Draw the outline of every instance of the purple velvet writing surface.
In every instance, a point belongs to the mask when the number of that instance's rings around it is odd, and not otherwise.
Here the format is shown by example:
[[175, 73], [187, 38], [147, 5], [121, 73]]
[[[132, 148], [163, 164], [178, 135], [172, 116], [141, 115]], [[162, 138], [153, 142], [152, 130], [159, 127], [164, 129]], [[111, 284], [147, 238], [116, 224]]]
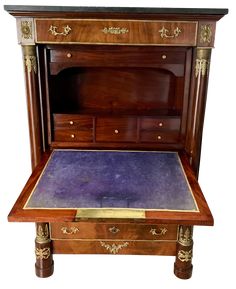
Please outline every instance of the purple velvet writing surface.
[[165, 210], [173, 210], [196, 211], [198, 210], [188, 183], [184, 173], [177, 153], [173, 152], [148, 152], [100, 151], [59, 150], [55, 149], [30, 197], [25, 208], [113, 208], [127, 208], [142, 209]]

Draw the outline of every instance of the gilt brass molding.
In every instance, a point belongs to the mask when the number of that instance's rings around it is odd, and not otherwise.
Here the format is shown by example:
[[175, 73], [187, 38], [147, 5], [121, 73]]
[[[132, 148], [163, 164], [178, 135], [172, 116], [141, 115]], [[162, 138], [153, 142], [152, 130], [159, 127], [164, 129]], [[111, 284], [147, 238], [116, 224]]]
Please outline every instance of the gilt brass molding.
[[50, 257], [51, 252], [49, 247], [45, 247], [47, 248], [36, 248], [35, 251], [36, 259], [42, 259], [40, 260], [47, 259]]
[[33, 70], [36, 75], [37, 71], [37, 66], [36, 57], [34, 56], [25, 56], [25, 63], [28, 73], [31, 73]]
[[104, 243], [106, 242], [101, 241], [100, 243], [102, 247], [103, 247], [111, 253], [113, 254], [117, 254], [120, 250], [128, 246], [130, 244], [127, 242], [122, 243], [124, 244], [117, 244], [113, 243], [112, 245], [108, 244]]
[[16, 19], [17, 29], [17, 33], [18, 43], [22, 45], [35, 45], [35, 34], [34, 19], [29, 17], [21, 17]]
[[26, 21], [21, 21], [21, 35], [22, 39], [31, 39], [33, 38], [32, 29], [33, 24], [32, 21], [30, 21], [24, 20]]
[[166, 229], [168, 228], [163, 227], [165, 228], [161, 228], [155, 229], [157, 228], [151, 228], [149, 232], [154, 236], [158, 236], [165, 235], [168, 230]]
[[207, 73], [209, 71], [210, 61], [211, 49], [197, 49], [197, 57], [195, 61], [195, 76], [196, 78], [200, 76], [204, 77]]
[[191, 246], [193, 243], [192, 236], [193, 228], [190, 226], [187, 227], [181, 226], [179, 228], [178, 243], [183, 246]]
[[127, 28], [123, 27], [122, 28], [118, 27], [104, 27], [102, 30], [103, 33], [106, 34], [124, 34], [129, 33], [129, 30]]
[[42, 225], [36, 224], [36, 243], [45, 244], [43, 243], [48, 243], [52, 240], [50, 240], [48, 224]]
[[186, 251], [182, 250], [178, 251], [178, 259], [182, 262], [187, 262], [191, 261], [193, 256], [192, 253], [192, 249], [188, 251]]
[[80, 231], [79, 228], [75, 227], [69, 227], [71, 228], [66, 227], [62, 227], [61, 230], [63, 234], [70, 235], [78, 233]]
[[26, 46], [22, 46], [23, 50], [24, 58], [24, 62], [27, 69], [27, 72], [30, 73], [33, 71], [36, 75], [37, 71], [37, 65], [36, 50], [34, 45], [24, 45]]
[[161, 30], [157, 31], [160, 33], [160, 37], [163, 38], [177, 38], [180, 34], [182, 32], [180, 28], [178, 27], [176, 27], [173, 31], [173, 33], [172, 33], [167, 29], [163, 26]]
[[208, 24], [206, 25], [201, 25], [200, 28], [200, 43], [211, 43], [212, 39], [212, 25]]

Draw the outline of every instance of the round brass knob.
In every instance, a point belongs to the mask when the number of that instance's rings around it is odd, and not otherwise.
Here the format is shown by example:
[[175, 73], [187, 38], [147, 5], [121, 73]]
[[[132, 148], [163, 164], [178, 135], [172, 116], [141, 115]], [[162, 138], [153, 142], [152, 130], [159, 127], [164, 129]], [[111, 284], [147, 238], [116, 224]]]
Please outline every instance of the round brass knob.
[[158, 140], [161, 140], [162, 138], [159, 134], [157, 137]]
[[75, 123], [73, 121], [69, 121], [69, 124], [72, 125]]
[[161, 123], [160, 121], [158, 124], [159, 127], [162, 127], [163, 125], [162, 121]]
[[114, 130], [115, 134], [118, 134], [119, 132], [120, 131], [116, 129]]
[[71, 134], [71, 138], [75, 138], [75, 135], [73, 134]]
[[67, 53], [67, 58], [71, 58], [72, 56], [72, 54], [71, 53]]
[[162, 59], [166, 59], [167, 57], [167, 56], [163, 54], [162, 57]]

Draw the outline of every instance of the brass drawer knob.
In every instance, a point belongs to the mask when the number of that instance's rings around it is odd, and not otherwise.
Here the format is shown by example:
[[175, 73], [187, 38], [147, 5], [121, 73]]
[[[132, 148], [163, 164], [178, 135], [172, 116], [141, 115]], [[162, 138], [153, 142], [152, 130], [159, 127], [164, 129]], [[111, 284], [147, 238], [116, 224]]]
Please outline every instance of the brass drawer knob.
[[112, 227], [111, 227], [107, 230], [110, 230], [108, 231], [114, 234], [118, 233], [118, 232], [121, 230], [114, 226]]
[[161, 140], [162, 138], [159, 134], [157, 137], [157, 140]]
[[166, 229], [168, 228], [163, 227], [165, 228], [161, 228], [155, 229], [157, 228], [151, 228], [149, 232], [154, 236], [158, 236], [165, 235], [168, 230]]
[[162, 57], [162, 59], [166, 59], [167, 57], [167, 56], [163, 54]]
[[117, 130], [116, 128], [114, 131], [115, 134], [118, 134], [119, 132], [118, 128]]
[[159, 127], [162, 127], [163, 125], [162, 121], [161, 123], [160, 121], [158, 124]]
[[71, 58], [72, 56], [72, 54], [71, 53], [67, 53], [67, 58]]
[[63, 234], [70, 235], [78, 233], [80, 231], [79, 228], [75, 227], [69, 227], [71, 228], [66, 227], [62, 227], [61, 230]]
[[69, 124], [72, 125], [75, 123], [73, 121], [69, 121]]
[[71, 134], [71, 138], [75, 138], [75, 134]]

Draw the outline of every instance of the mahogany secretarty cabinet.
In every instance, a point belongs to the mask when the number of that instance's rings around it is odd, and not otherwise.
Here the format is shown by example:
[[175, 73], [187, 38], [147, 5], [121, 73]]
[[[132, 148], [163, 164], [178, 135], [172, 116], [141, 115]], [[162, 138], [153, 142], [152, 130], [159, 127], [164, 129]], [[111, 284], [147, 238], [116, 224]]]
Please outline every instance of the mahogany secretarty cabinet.
[[192, 273], [192, 253], [193, 247], [192, 234], [194, 225], [213, 225], [213, 218], [197, 181], [211, 52], [214, 44], [216, 22], [228, 13], [228, 9], [127, 8], [83, 7], [8, 6], [4, 8], [17, 19], [18, 42], [22, 45], [26, 83], [32, 166], [33, 172], [9, 215], [9, 221], [36, 222], [35, 252], [37, 277], [49, 277], [53, 272], [53, 254], [143, 254], [175, 256], [174, 272], [177, 277], [184, 279], [190, 278]]

